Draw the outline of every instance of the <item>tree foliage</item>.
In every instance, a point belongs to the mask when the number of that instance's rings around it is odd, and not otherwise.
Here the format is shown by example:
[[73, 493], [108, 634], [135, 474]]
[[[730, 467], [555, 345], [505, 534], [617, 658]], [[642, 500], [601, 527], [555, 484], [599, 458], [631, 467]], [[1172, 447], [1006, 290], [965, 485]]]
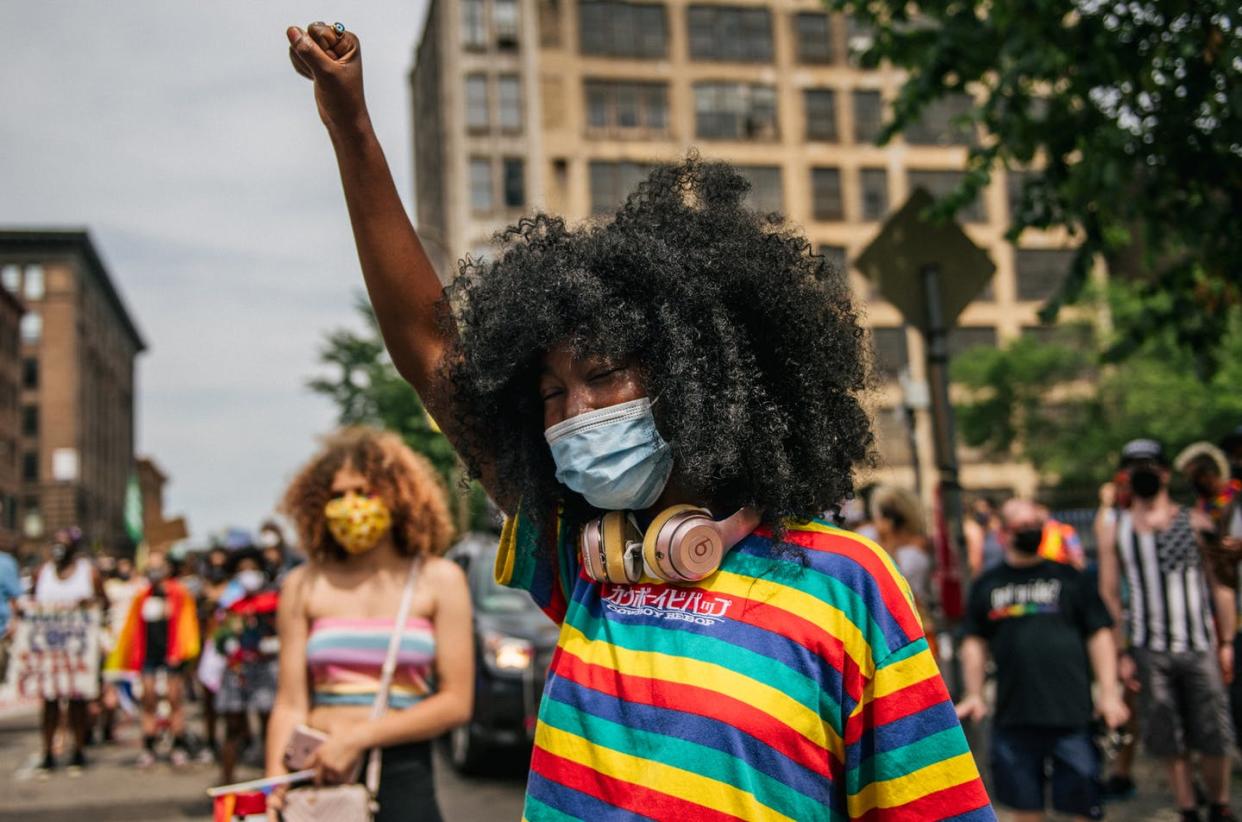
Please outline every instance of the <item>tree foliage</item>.
[[337, 329], [326, 334], [319, 353], [319, 360], [328, 373], [307, 381], [311, 390], [331, 400], [338, 410], [338, 422], [342, 425], [372, 425], [397, 432], [414, 451], [427, 457], [444, 480], [457, 522], [474, 530], [495, 529], [495, 517], [482, 487], [475, 483], [462, 487], [463, 471], [453, 447], [432, 422], [416, 392], [398, 373], [387, 355], [373, 310], [364, 298], [359, 298], [356, 307], [364, 322], [364, 330]]
[[[1142, 436], [1158, 438], [1172, 454], [1197, 439], [1215, 440], [1242, 422], [1242, 312], [1236, 309], [1227, 320], [1217, 353], [1221, 365], [1208, 381], [1196, 375], [1193, 355], [1179, 345], [1171, 328], [1154, 332], [1122, 362], [1111, 366], [1103, 361], [1113, 337], [1084, 326], [1069, 326], [1048, 341], [1025, 336], [1000, 349], [977, 348], [964, 353], [952, 363], [952, 376], [970, 395], [956, 406], [962, 441], [992, 454], [1028, 460], [1049, 484], [1090, 490], [1113, 473], [1121, 446], [1128, 440]], [[1115, 317], [1129, 317], [1142, 312], [1141, 298], [1129, 290], [1114, 289], [1110, 301]]]
[[1045, 319], [1053, 318], [1062, 303], [1080, 298], [1094, 257], [1102, 254], [1112, 275], [1136, 283], [1143, 304], [1109, 353], [1114, 360], [1137, 350], [1151, 326], [1173, 329], [1175, 343], [1197, 355], [1196, 364], [1205, 374], [1217, 364], [1209, 359], [1242, 297], [1242, 43], [1237, 3], [1226, 0], [974, 0], [827, 0], [871, 28], [870, 38], [852, 38], [865, 66], [887, 62], [908, 73], [881, 143], [916, 122], [930, 104], [952, 95], [970, 95], [973, 103], [962, 119], [981, 129], [984, 139], [971, 149], [964, 183], [939, 209], [945, 215], [972, 200], [999, 166], [1024, 173], [1021, 203], [1012, 217], [1012, 239], [1026, 228], [1068, 227], [1079, 244], [1074, 266], [1059, 295], [1045, 308]]

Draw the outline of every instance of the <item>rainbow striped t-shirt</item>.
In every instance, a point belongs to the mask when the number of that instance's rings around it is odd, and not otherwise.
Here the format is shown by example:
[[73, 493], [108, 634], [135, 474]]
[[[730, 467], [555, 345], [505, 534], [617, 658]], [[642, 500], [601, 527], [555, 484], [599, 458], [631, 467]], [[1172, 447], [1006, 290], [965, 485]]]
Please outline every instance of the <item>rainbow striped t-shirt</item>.
[[529, 822], [574, 819], [734, 820], [938, 819], [991, 820], [996, 819], [916, 614], [908, 588], [885, 553], [867, 539], [818, 521], [790, 527], [784, 540], [802, 551], [775, 551], [770, 534], [761, 528], [732, 550], [720, 571], [697, 584], [675, 585], [647, 582], [617, 587], [593, 582], [579, 572], [576, 528], [562, 523], [542, 534], [521, 514], [506, 523], [496, 564], [497, 582], [526, 590], [562, 629], [540, 706], [524, 815]]

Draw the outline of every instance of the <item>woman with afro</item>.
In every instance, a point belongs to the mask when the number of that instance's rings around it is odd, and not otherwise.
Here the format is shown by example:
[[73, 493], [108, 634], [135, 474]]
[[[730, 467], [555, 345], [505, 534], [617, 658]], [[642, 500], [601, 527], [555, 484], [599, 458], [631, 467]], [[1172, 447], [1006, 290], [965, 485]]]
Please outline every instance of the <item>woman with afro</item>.
[[503, 251], [494, 262], [465, 261], [452, 287], [444, 290], [401, 205], [365, 108], [358, 39], [342, 26], [314, 25], [287, 30], [295, 69], [313, 80], [318, 110], [334, 143], [366, 284], [392, 358], [494, 499], [508, 514], [495, 570], [500, 583], [525, 589], [562, 629], [540, 708], [527, 792], [525, 819], [990, 819], [994, 817], [905, 584], [881, 548], [815, 518], [851, 493], [853, 466], [866, 457], [873, 440], [859, 396], [865, 385], [864, 335], [845, 283], [795, 231], [743, 207], [747, 184], [733, 169], [695, 159], [656, 170], [609, 222], [575, 227], [547, 214], [523, 220], [503, 233]]

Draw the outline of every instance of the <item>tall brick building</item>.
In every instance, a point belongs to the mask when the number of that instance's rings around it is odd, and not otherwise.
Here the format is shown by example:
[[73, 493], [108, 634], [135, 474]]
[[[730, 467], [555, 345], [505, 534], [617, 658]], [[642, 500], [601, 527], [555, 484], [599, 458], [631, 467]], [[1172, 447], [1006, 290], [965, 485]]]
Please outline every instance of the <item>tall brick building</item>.
[[27, 306], [20, 324], [21, 385], [19, 399], [17, 526], [26, 552], [37, 550], [56, 529], [77, 524], [95, 545], [115, 550], [126, 543], [123, 512], [127, 480], [134, 466], [135, 359], [146, 345], [86, 231], [0, 229], [0, 286]]
[[21, 486], [18, 445], [20, 426], [19, 395], [22, 376], [22, 361], [19, 338], [19, 324], [25, 310], [23, 304], [12, 294], [0, 288], [0, 550], [13, 551], [21, 543], [18, 525], [18, 503]]
[[[976, 133], [956, 121], [970, 101], [953, 98], [931, 107], [922, 121], [884, 147], [873, 144], [904, 79], [896, 70], [862, 68], [855, 56], [871, 35], [864, 27], [809, 0], [432, 0], [411, 78], [417, 218], [420, 233], [445, 280], [462, 255], [487, 256], [491, 233], [536, 208], [577, 220], [611, 212], [656, 162], [675, 160], [696, 146], [705, 158], [730, 160], [752, 182], [751, 203], [762, 211], [781, 211], [802, 229], [818, 251], [846, 270], [917, 185], [938, 196], [957, 186]], [[996, 263], [995, 279], [963, 313], [948, 342], [953, 353], [1043, 332], [1036, 312], [1062, 281], [1072, 256], [1064, 236], [1027, 231], [1016, 246], [1006, 238], [1012, 201], [1021, 186], [1021, 176], [998, 171], [989, 187], [957, 215], [965, 231]], [[915, 454], [929, 477], [932, 455], [930, 416], [920, 410], [911, 438], [899, 410], [903, 398], [897, 377], [906, 370], [916, 382], [923, 378], [923, 339], [853, 270], [849, 275], [872, 331], [879, 382], [875, 420], [884, 467], [879, 477], [913, 485]], [[963, 451], [962, 483], [968, 488], [1031, 493], [1039, 480], [1030, 466]]]

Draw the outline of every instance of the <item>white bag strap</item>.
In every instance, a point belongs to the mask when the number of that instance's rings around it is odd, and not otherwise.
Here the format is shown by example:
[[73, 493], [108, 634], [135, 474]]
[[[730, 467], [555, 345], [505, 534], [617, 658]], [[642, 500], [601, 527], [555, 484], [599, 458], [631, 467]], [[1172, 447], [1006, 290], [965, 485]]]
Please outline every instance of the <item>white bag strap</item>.
[[[419, 562], [416, 558], [411, 564], [391, 636], [372, 708], [371, 718], [376, 719], [383, 715], [386, 710], [389, 698], [389, 691], [396, 666], [401, 637], [404, 631], [413, 599]], [[381, 749], [376, 747], [370, 751], [366, 769], [365, 786], [373, 801], [379, 787], [381, 759]]]

